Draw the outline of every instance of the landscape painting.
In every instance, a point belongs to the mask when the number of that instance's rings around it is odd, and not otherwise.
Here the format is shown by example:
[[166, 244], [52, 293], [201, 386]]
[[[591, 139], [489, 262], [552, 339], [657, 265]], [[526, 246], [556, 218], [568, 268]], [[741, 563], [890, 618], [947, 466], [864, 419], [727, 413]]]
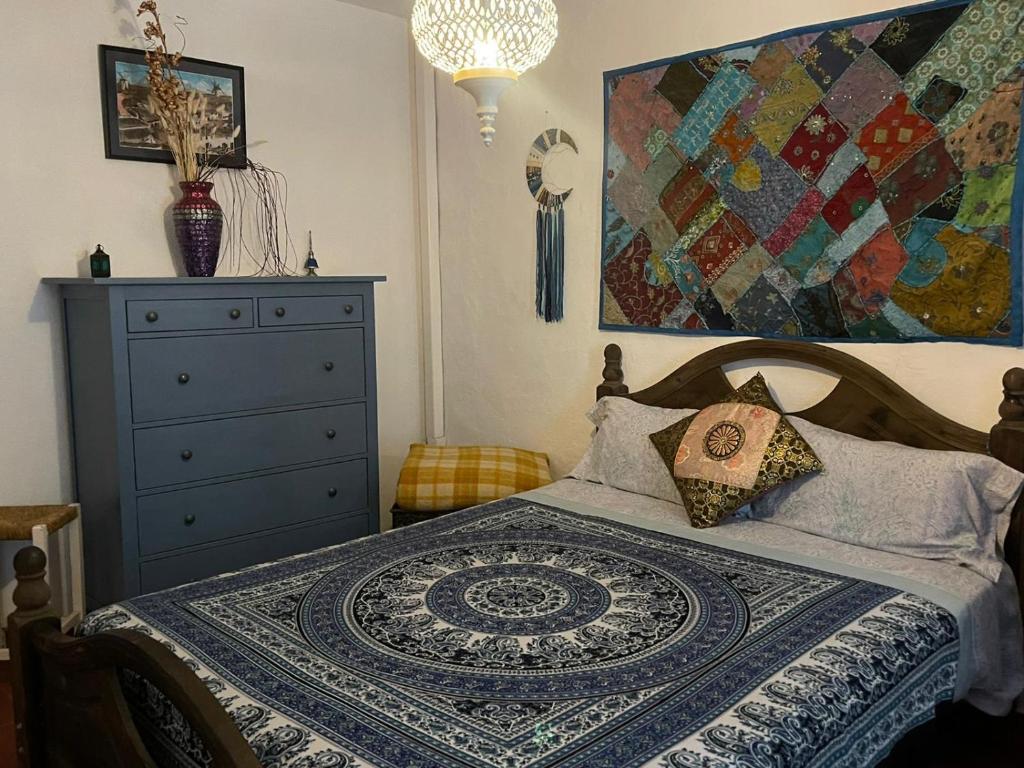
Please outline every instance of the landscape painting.
[[[149, 98], [148, 70], [142, 50], [101, 46], [106, 156], [110, 158], [174, 163], [158, 119], [152, 110]], [[209, 125], [212, 154], [231, 154], [221, 163], [226, 167], [245, 167], [245, 141], [244, 81], [242, 67], [184, 58], [176, 72], [187, 90], [204, 94]], [[233, 136], [236, 126], [242, 126], [239, 135]]]

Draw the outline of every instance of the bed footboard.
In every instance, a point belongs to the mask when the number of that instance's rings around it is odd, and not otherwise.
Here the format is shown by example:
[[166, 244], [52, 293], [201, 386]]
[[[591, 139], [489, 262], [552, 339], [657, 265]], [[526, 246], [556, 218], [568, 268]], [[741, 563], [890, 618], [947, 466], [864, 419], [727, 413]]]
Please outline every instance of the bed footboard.
[[49, 610], [50, 591], [44, 579], [47, 558], [36, 546], [19, 550], [14, 561], [17, 583], [13, 599], [17, 609], [8, 622], [19, 768], [134, 768], [156, 766], [135, 726], [121, 688], [119, 671], [128, 670], [150, 682], [182, 713], [209, 752], [214, 768], [259, 768], [260, 763], [226, 711], [192, 671], [168, 649], [143, 634], [121, 630], [105, 632], [79, 640], [61, 634], [59, 621]]

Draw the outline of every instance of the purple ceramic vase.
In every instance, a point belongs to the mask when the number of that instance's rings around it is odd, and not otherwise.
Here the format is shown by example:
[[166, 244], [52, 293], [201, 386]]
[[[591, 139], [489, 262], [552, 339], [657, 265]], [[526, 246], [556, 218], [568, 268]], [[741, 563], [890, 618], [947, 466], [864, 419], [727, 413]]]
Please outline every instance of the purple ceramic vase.
[[211, 197], [213, 183], [203, 181], [179, 182], [183, 195], [173, 208], [174, 229], [182, 252], [187, 274], [191, 277], [213, 277], [217, 268], [223, 227], [223, 212], [219, 204]]

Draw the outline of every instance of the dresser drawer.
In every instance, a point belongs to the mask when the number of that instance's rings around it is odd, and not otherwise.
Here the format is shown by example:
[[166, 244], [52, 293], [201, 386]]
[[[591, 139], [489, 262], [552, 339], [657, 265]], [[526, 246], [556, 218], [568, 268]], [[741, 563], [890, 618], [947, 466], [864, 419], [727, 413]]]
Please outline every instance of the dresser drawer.
[[167, 300], [146, 301], [136, 300], [126, 301], [128, 330], [132, 333], [172, 331], [183, 331], [246, 328], [253, 328], [253, 303], [251, 298], [227, 299]]
[[143, 497], [137, 502], [140, 552], [144, 556], [217, 541], [364, 509], [368, 506], [367, 461], [361, 460]]
[[129, 341], [133, 417], [135, 423], [362, 397], [365, 393], [364, 348], [363, 329], [355, 328], [232, 335], [134, 339]]
[[359, 514], [312, 525], [289, 529], [264, 536], [226, 543], [218, 546], [142, 563], [140, 567], [141, 590], [145, 593], [161, 590], [224, 573], [298, 554], [305, 553], [368, 535], [371, 530], [368, 514]]
[[330, 296], [326, 297], [292, 297], [258, 298], [259, 326], [289, 326], [323, 324], [356, 323], [363, 321], [363, 305], [361, 296]]
[[367, 445], [365, 404], [354, 404], [134, 430], [136, 486], [141, 490], [169, 485], [342, 457], [365, 452]]

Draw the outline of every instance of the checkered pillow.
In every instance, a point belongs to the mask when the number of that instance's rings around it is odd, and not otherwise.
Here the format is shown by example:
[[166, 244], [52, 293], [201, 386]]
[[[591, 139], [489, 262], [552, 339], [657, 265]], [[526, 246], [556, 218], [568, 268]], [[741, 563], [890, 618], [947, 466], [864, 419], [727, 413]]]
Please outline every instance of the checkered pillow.
[[444, 447], [413, 444], [400, 473], [397, 496], [397, 507], [410, 511], [448, 511], [470, 507], [549, 484], [551, 480], [548, 458], [546, 454], [511, 448], [495, 447]]

